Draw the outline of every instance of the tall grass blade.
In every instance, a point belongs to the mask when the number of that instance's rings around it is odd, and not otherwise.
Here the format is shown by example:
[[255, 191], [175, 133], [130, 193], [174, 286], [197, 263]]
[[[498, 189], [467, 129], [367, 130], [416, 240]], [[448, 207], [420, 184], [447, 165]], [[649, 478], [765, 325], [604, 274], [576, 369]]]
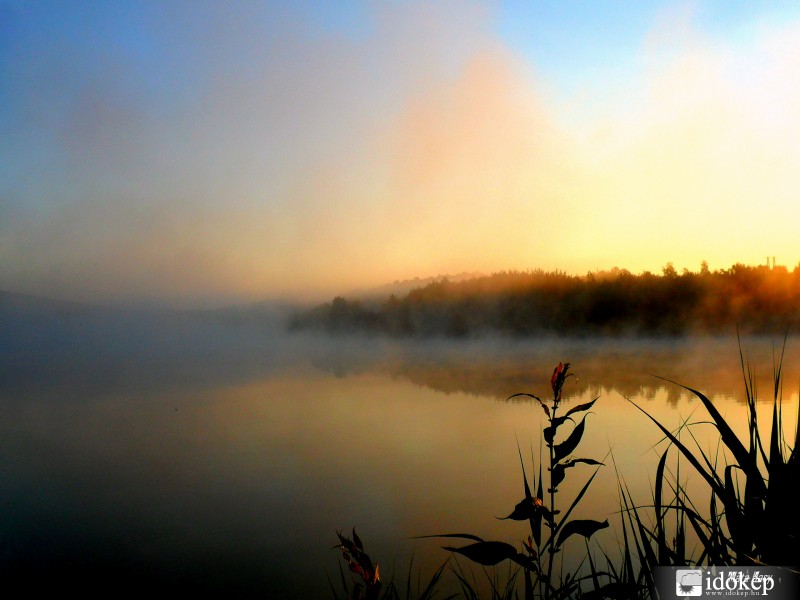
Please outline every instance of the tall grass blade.
[[532, 495], [527, 478], [523, 459], [521, 454], [521, 450], [517, 442], [518, 451], [520, 462], [520, 466], [522, 471], [523, 477], [525, 498], [529, 500], [532, 499]]
[[[438, 583], [441, 578], [448, 561], [445, 561], [432, 576], [424, 591], [418, 596], [418, 600], [431, 600], [434, 596], [437, 590]], [[450, 598], [456, 598], [455, 594], [447, 597]]]
[[524, 594], [525, 592], [524, 600], [534, 600], [534, 588], [531, 576], [531, 571], [528, 569], [524, 569]]
[[[637, 509], [633, 504], [629, 490], [627, 493], [629, 499], [631, 499], [628, 515], [634, 519], [639, 535], [635, 539], [640, 559], [640, 577], [647, 581], [648, 587], [652, 587], [653, 569], [656, 566], [663, 563], [659, 563], [655, 553], [651, 545], [650, 540], [653, 535], [645, 526], [643, 521]], [[624, 500], [626, 507], [628, 506], [628, 501]], [[632, 531], [635, 531], [632, 523]]]
[[767, 463], [768, 470], [771, 480], [774, 473], [783, 466], [783, 454], [781, 444], [782, 429], [778, 409], [778, 399], [776, 395], [773, 401], [773, 409], [771, 430], [770, 439], [770, 446], [769, 459]]
[[632, 558], [630, 552], [630, 547], [628, 539], [626, 519], [622, 518], [623, 534], [623, 563], [621, 577], [623, 583], [629, 584], [634, 582]]
[[[341, 562], [337, 562], [340, 576], [340, 580], [342, 588], [345, 594], [345, 599], [349, 594], [349, 589], [348, 582], [343, 569]], [[335, 597], [338, 600], [338, 595], [335, 590], [333, 584], [328, 578], [328, 580]]]
[[[333, 583], [329, 575], [325, 574], [332, 593], [335, 600], [339, 600], [339, 596]], [[346, 582], [343, 578], [342, 582], [346, 591]], [[339, 570], [343, 577], [343, 575], [341, 567], [341, 564], [339, 564]]]
[[[684, 388], [699, 398], [714, 422], [715, 426], [721, 437], [722, 441], [731, 452], [737, 462], [744, 471], [748, 478], [752, 477], [759, 491], [763, 493], [765, 487], [757, 466], [754, 454], [748, 451], [710, 400], [701, 392], [668, 379], [659, 378]], [[755, 406], [754, 398], [751, 405]], [[690, 460], [697, 469], [694, 461]], [[689, 455], [684, 453], [688, 460]], [[752, 396], [748, 392], [748, 397]]]
[[669, 448], [667, 448], [661, 457], [657, 467], [655, 479], [654, 504], [656, 532], [656, 541], [658, 552], [658, 564], [665, 565], [669, 551], [666, 542], [666, 537], [662, 509], [662, 496], [665, 466]]
[[[541, 547], [541, 534], [543, 517], [542, 514], [536, 514], [533, 520], [532, 527], [532, 535], [537, 547]], [[544, 498], [542, 468], [542, 461], [540, 460], [540, 465], [537, 489], [537, 498]]]
[[600, 584], [598, 574], [593, 561], [592, 555], [589, 548], [588, 539], [586, 539], [585, 542], [587, 555], [589, 563], [590, 571], [591, 576], [593, 585], [593, 590], [598, 591], [600, 588]]
[[451, 566], [450, 568], [451, 572], [455, 575], [458, 580], [463, 595], [466, 600], [479, 600], [478, 594], [475, 588], [467, 579], [461, 568], [460, 564], [457, 563], [459, 569], [457, 570]]
[[673, 445], [677, 447], [680, 451], [702, 477], [706, 480], [710, 487], [722, 497], [725, 493], [724, 489], [715, 474], [706, 471], [691, 451], [675, 436], [646, 411], [631, 400], [627, 398], [625, 399], [652, 421], [662, 432]]
[[409, 562], [409, 567], [407, 572], [406, 587], [406, 595], [408, 600], [412, 600], [410, 598], [412, 586], [412, 572], [414, 559], [413, 554]]
[[735, 465], [729, 465], [724, 469], [725, 483], [725, 494], [719, 495], [722, 500], [725, 508], [725, 514], [726, 520], [731, 537], [734, 543], [734, 550], [737, 555], [737, 560], [743, 560], [751, 553], [752, 547], [752, 540], [745, 521], [742, 507], [738, 499], [738, 492], [732, 476], [733, 469], [738, 467]]

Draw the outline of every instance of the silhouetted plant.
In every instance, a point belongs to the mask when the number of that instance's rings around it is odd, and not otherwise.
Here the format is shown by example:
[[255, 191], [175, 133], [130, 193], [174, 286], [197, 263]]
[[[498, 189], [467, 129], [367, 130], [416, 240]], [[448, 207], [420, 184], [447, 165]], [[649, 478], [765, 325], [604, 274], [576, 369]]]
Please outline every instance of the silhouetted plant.
[[[575, 598], [657, 598], [654, 576], [656, 566], [725, 565], [800, 566], [800, 513], [797, 509], [793, 483], [800, 480], [800, 406], [793, 440], [786, 440], [782, 402], [782, 367], [786, 341], [773, 367], [772, 414], [768, 441], [759, 428], [754, 374], [740, 347], [740, 361], [744, 378], [747, 414], [747, 437], [742, 441], [707, 396], [692, 388], [676, 383], [699, 399], [711, 419], [700, 423], [685, 423], [672, 432], [643, 409], [629, 400], [656, 425], [669, 445], [660, 456], [655, 473], [652, 505], [636, 505], [622, 477], [618, 474], [622, 523], [621, 558], [612, 559], [601, 546], [607, 570], [599, 569], [589, 550], [588, 540], [599, 530], [609, 526], [608, 520], [568, 519], [584, 496], [603, 463], [593, 459], [574, 456], [584, 434], [587, 414], [578, 422], [572, 417], [590, 410], [598, 398], [559, 414], [563, 386], [570, 376], [569, 363], [557, 365], [550, 380], [552, 398], [548, 403], [531, 393], [517, 393], [507, 399], [527, 398], [542, 407], [548, 421], [541, 434], [548, 450], [546, 477], [541, 462], [531, 487], [520, 452], [524, 497], [504, 519], [528, 522], [530, 532], [518, 547], [467, 533], [440, 534], [420, 537], [470, 540], [470, 544], [443, 548], [488, 568], [506, 561], [513, 567], [503, 581], [483, 569], [490, 583], [492, 600], [510, 600], [518, 597], [516, 586], [522, 573], [525, 600]], [[363, 552], [363, 546], [353, 530], [353, 542], [339, 534], [340, 545], [350, 569], [363, 577], [355, 584], [352, 598], [379, 598], [378, 570]], [[571, 468], [581, 464], [598, 466], [562, 514], [558, 488]], [[586, 546], [586, 565], [566, 574], [555, 560], [569, 538], [583, 535]], [[699, 474], [710, 490], [707, 510], [699, 507], [681, 483], [681, 462]], [[713, 456], [701, 448], [691, 431], [695, 425], [713, 425], [724, 451]], [[465, 599], [478, 600], [477, 584], [454, 561], [459, 568], [452, 568]], [[444, 568], [442, 564], [421, 597], [430, 598]], [[674, 474], [668, 466], [668, 455], [674, 447], [678, 459]], [[688, 551], [687, 540], [691, 531], [698, 542], [695, 551]], [[400, 599], [391, 585], [383, 599]], [[564, 435], [560, 429], [568, 420], [575, 425]], [[692, 451], [686, 443], [687, 434], [698, 447]]]
[[[508, 398], [526, 397], [535, 401], [545, 412], [548, 422], [542, 433], [549, 455], [549, 485], [545, 494], [541, 464], [535, 496], [531, 490], [520, 452], [525, 496], [505, 519], [529, 522], [530, 534], [522, 542], [520, 550], [508, 543], [497, 541], [487, 541], [475, 535], [462, 533], [431, 536], [427, 537], [472, 539], [472, 544], [459, 547], [444, 547], [448, 551], [462, 555], [481, 565], [492, 566], [508, 559], [523, 569], [525, 600], [533, 599], [536, 595], [548, 599], [564, 598], [579, 592], [581, 581], [589, 577], [570, 572], [562, 577], [555, 568], [555, 556], [562, 551], [567, 540], [573, 536], [580, 535], [587, 539], [599, 530], [608, 526], [608, 520], [568, 519], [584, 496], [597, 473], [597, 469], [578, 493], [562, 516], [557, 501], [558, 486], [564, 481], [568, 470], [580, 464], [600, 466], [604, 464], [592, 458], [575, 458], [572, 453], [577, 449], [585, 430], [586, 414], [565, 437], [559, 435], [559, 429], [568, 421], [575, 423], [573, 416], [589, 410], [597, 400], [571, 408], [562, 417], [558, 413], [562, 397], [562, 389], [567, 379], [574, 376], [569, 372], [569, 363], [559, 363], [551, 376], [552, 399], [547, 403], [534, 394], [518, 393]], [[599, 589], [598, 573], [593, 571], [594, 580]]]
[[[393, 577], [385, 587], [382, 586], [378, 563], [373, 561], [366, 553], [362, 542], [353, 527], [352, 534], [352, 540], [338, 532], [339, 543], [333, 548], [341, 550], [344, 561], [347, 565], [350, 572], [354, 573], [356, 577], [351, 577], [349, 583], [340, 562], [340, 580], [345, 600], [399, 600], [403, 597], [407, 600], [434, 600], [440, 590], [439, 584], [447, 562], [443, 563], [434, 573], [423, 589], [418, 579], [415, 587], [412, 577], [413, 558], [410, 563], [405, 588], [405, 594], [401, 595]], [[334, 597], [338, 600], [339, 596], [335, 587], [329, 578], [329, 583]], [[456, 595], [449, 595], [442, 600], [452, 600]]]
[[[352, 594], [348, 597], [354, 600], [377, 600], [381, 587], [379, 568], [378, 564], [373, 562], [364, 550], [362, 542], [353, 527], [352, 540], [338, 532], [339, 544], [333, 548], [339, 548], [350, 571], [358, 575], [360, 579], [355, 579], [352, 584]], [[342, 572], [343, 585], [347, 591], [347, 586]]]
[[[740, 357], [744, 378], [748, 425], [747, 440], [740, 440], [709, 398], [697, 390], [681, 385], [701, 401], [727, 453], [722, 457], [710, 456], [698, 445], [694, 452], [681, 439], [680, 432], [685, 430], [693, 439], [691, 429], [696, 423], [683, 424], [677, 433], [670, 431], [642, 408], [629, 400], [655, 424], [669, 442], [658, 463], [652, 504], [654, 526], [647, 526], [641, 514], [647, 507], [634, 508], [630, 493], [625, 497], [631, 525], [637, 536], [636, 542], [643, 571], [648, 578], [656, 565], [748, 565], [757, 564], [799, 566], [800, 562], [800, 519], [793, 487], [800, 478], [800, 411], [796, 419], [794, 442], [788, 443], [784, 436], [781, 380], [783, 352], [773, 365], [772, 416], [769, 442], [762, 439], [756, 409], [757, 395], [752, 368], [745, 362], [740, 343]], [[710, 488], [710, 499], [707, 511], [696, 506], [683, 489], [678, 474], [672, 476], [666, 466], [668, 453], [674, 448]], [[699, 542], [699, 556], [686, 556], [684, 525], [687, 521]], [[675, 535], [670, 543], [667, 533], [669, 513], [676, 514]], [[664, 503], [664, 491], [670, 491], [671, 502]]]

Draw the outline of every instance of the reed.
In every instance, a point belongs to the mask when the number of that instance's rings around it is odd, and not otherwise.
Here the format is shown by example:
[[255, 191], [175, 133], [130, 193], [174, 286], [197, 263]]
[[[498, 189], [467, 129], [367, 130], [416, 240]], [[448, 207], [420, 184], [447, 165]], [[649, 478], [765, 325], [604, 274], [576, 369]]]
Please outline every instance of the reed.
[[[552, 397], [546, 402], [533, 393], [515, 393], [508, 399], [527, 398], [544, 410], [548, 425], [541, 431], [548, 453], [547, 476], [543, 476], [543, 467], [540, 461], [538, 478], [534, 477], [533, 493], [520, 452], [524, 497], [505, 518], [528, 523], [529, 532], [518, 548], [505, 542], [488, 541], [469, 533], [439, 534], [431, 537], [471, 540], [471, 544], [457, 547], [445, 546], [446, 550], [484, 566], [493, 566], [505, 561], [513, 562], [522, 573], [524, 598], [530, 600], [537, 596], [549, 600], [570, 597], [580, 592], [582, 581], [589, 578], [578, 573], [563, 573], [563, 563], [556, 566], [556, 556], [563, 551], [568, 540], [576, 536], [588, 539], [599, 530], [608, 527], [608, 520], [569, 519], [575, 508], [581, 501], [603, 463], [594, 459], [573, 456], [584, 434], [586, 425], [586, 414], [576, 423], [577, 416], [590, 410], [597, 400], [570, 408], [563, 415], [559, 414], [563, 385], [573, 375], [569, 371], [570, 363], [559, 363], [553, 372], [550, 382]], [[598, 467], [562, 513], [558, 488], [574, 467], [581, 464]], [[561, 428], [568, 422], [574, 424], [567, 433], [562, 434]]]
[[[660, 454], [654, 476], [651, 504], [637, 504], [618, 471], [621, 525], [618, 556], [610, 557], [608, 548], [599, 547], [602, 561], [597, 562], [588, 542], [597, 531], [609, 526], [608, 520], [569, 519], [604, 463], [574, 455], [585, 432], [586, 418], [598, 398], [560, 413], [562, 387], [571, 376], [569, 363], [559, 363], [550, 379], [552, 397], [546, 402], [532, 393], [516, 393], [508, 399], [526, 398], [545, 412], [547, 423], [541, 434], [547, 449], [546, 467], [540, 459], [537, 474], [529, 478], [519, 450], [524, 497], [504, 519], [527, 522], [527, 535], [517, 547], [502, 541], [485, 540], [471, 533], [450, 533], [418, 537], [470, 541], [469, 545], [445, 546], [455, 560], [442, 564], [424, 587], [419, 584], [413, 590], [410, 567], [405, 599], [432, 600], [440, 590], [441, 578], [448, 565], [462, 593], [445, 597], [479, 600], [480, 582], [456, 560], [459, 555], [482, 567], [492, 600], [517, 600], [520, 586], [525, 600], [576, 598], [659, 598], [653, 582], [656, 566], [761, 565], [797, 567], [800, 563], [800, 512], [796, 508], [793, 483], [800, 480], [800, 407], [794, 421], [794, 438], [786, 439], [782, 373], [786, 337], [778, 355], [773, 358], [771, 414], [767, 439], [759, 422], [755, 376], [739, 341], [739, 356], [744, 380], [747, 432], [742, 440], [707, 396], [690, 387], [664, 379], [698, 397], [709, 419], [683, 423], [673, 432], [629, 398], [625, 398], [662, 433], [667, 446]], [[381, 591], [378, 569], [366, 554], [354, 530], [352, 540], [338, 534], [345, 562], [360, 578], [348, 583], [340, 564], [341, 586], [347, 599], [400, 600], [401, 596], [393, 581]], [[597, 467], [568, 505], [559, 497], [559, 486], [578, 464]], [[585, 558], [575, 570], [565, 573], [563, 561], [556, 562], [569, 540], [584, 537]], [[702, 449], [691, 430], [698, 425], [712, 426], [719, 438], [715, 453]], [[697, 473], [708, 492], [707, 501], [691, 497], [684, 483], [686, 470]], [[503, 577], [491, 569], [505, 561], [509, 569]], [[689, 549], [689, 534], [697, 543]]]
[[[363, 543], [353, 527], [351, 539], [337, 531], [338, 543], [333, 549], [339, 549], [351, 575], [347, 575], [339, 562], [339, 588], [328, 578], [333, 598], [339, 600], [436, 600], [441, 592], [440, 581], [448, 562], [443, 563], [424, 585], [419, 577], [413, 576], [413, 556], [410, 562], [404, 588], [395, 582], [394, 574], [385, 587], [381, 581], [379, 565], [365, 552]], [[442, 600], [452, 600], [456, 595], [441, 596]]]
[[[660, 457], [655, 475], [652, 505], [634, 508], [629, 492], [621, 491], [629, 524], [635, 535], [635, 543], [643, 577], [651, 581], [654, 567], [660, 565], [764, 565], [797, 567], [800, 563], [800, 515], [796, 508], [793, 483], [800, 480], [800, 457], [797, 450], [800, 437], [800, 411], [794, 421], [794, 439], [787, 441], [784, 421], [782, 368], [786, 342], [785, 337], [780, 353], [773, 357], [771, 401], [772, 406], [768, 439], [762, 434], [767, 429], [760, 426], [757, 408], [758, 397], [753, 369], [746, 360], [739, 342], [739, 353], [744, 382], [747, 423], [747, 434], [741, 439], [707, 396], [692, 388], [675, 383], [699, 399], [708, 416], [701, 424], [713, 426], [718, 437], [718, 446], [713, 455], [698, 444], [691, 430], [702, 422], [684, 423], [677, 431], [671, 431], [633, 401], [627, 400], [640, 411], [663, 433], [667, 446]], [[691, 498], [682, 484], [679, 469], [681, 464], [699, 475], [708, 492], [708, 504], [702, 508]], [[687, 526], [698, 540], [697, 550], [687, 556], [686, 547]], [[675, 455], [675, 473], [667, 467], [669, 454]], [[652, 511], [651, 520], [644, 517], [648, 510]]]

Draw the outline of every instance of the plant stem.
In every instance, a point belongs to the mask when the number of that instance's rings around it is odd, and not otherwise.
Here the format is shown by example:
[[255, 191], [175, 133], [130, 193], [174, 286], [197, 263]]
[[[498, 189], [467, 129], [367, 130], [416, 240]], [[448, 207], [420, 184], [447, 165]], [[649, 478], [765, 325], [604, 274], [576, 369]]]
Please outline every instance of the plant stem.
[[[554, 448], [555, 440], [553, 435], [553, 439], [548, 443], [550, 471], [550, 484], [549, 488], [550, 502], [550, 514], [549, 518], [550, 542], [548, 562], [547, 582], [546, 591], [546, 598], [550, 598], [550, 593], [554, 590], [552, 581], [555, 553], [556, 549], [554, 540], [555, 532], [555, 490], [552, 481], [552, 475], [555, 464], [555, 459]], [[557, 407], [557, 403], [554, 395], [554, 401], [552, 406], [551, 415], [549, 418], [551, 427], [556, 417]]]

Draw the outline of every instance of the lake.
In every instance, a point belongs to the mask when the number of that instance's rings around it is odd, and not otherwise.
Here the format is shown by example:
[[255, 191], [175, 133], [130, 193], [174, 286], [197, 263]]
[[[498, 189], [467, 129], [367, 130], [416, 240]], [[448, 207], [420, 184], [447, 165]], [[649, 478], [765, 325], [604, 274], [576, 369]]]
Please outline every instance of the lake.
[[[736, 339], [668, 340], [531, 340], [399, 341], [290, 335], [275, 327], [247, 328], [176, 319], [89, 325], [76, 319], [56, 327], [6, 333], [0, 365], [0, 564], [3, 580], [49, 591], [227, 591], [272, 598], [332, 598], [327, 576], [338, 582], [337, 529], [349, 535], [354, 526], [368, 553], [380, 563], [384, 582], [394, 573], [404, 582], [413, 555], [413, 571], [425, 580], [451, 555], [440, 547], [453, 541], [414, 537], [463, 531], [517, 545], [527, 534], [525, 524], [496, 518], [508, 515], [523, 495], [520, 450], [529, 476], [538, 473], [544, 412], [535, 404], [504, 400], [518, 391], [548, 397], [550, 375], [558, 361], [569, 361], [577, 377], [566, 382], [563, 407], [599, 399], [587, 418], [584, 438], [576, 454], [605, 462], [575, 515], [583, 518], [610, 519], [611, 527], [596, 534], [597, 542], [616, 549], [620, 480], [641, 504], [648, 504], [657, 460], [664, 447], [656, 427], [627, 400], [638, 403], [670, 428], [707, 418], [694, 396], [654, 374], [703, 391], [742, 432], [746, 431], [744, 389]], [[770, 414], [772, 355], [782, 339], [745, 339], [742, 344], [757, 374], [765, 420]], [[800, 340], [790, 339], [784, 364], [785, 409], [791, 421], [797, 413]], [[577, 465], [559, 489], [566, 502], [587, 479], [595, 467]], [[691, 429], [712, 454], [716, 444], [706, 425]], [[687, 467], [680, 475], [690, 490], [703, 488]]]

